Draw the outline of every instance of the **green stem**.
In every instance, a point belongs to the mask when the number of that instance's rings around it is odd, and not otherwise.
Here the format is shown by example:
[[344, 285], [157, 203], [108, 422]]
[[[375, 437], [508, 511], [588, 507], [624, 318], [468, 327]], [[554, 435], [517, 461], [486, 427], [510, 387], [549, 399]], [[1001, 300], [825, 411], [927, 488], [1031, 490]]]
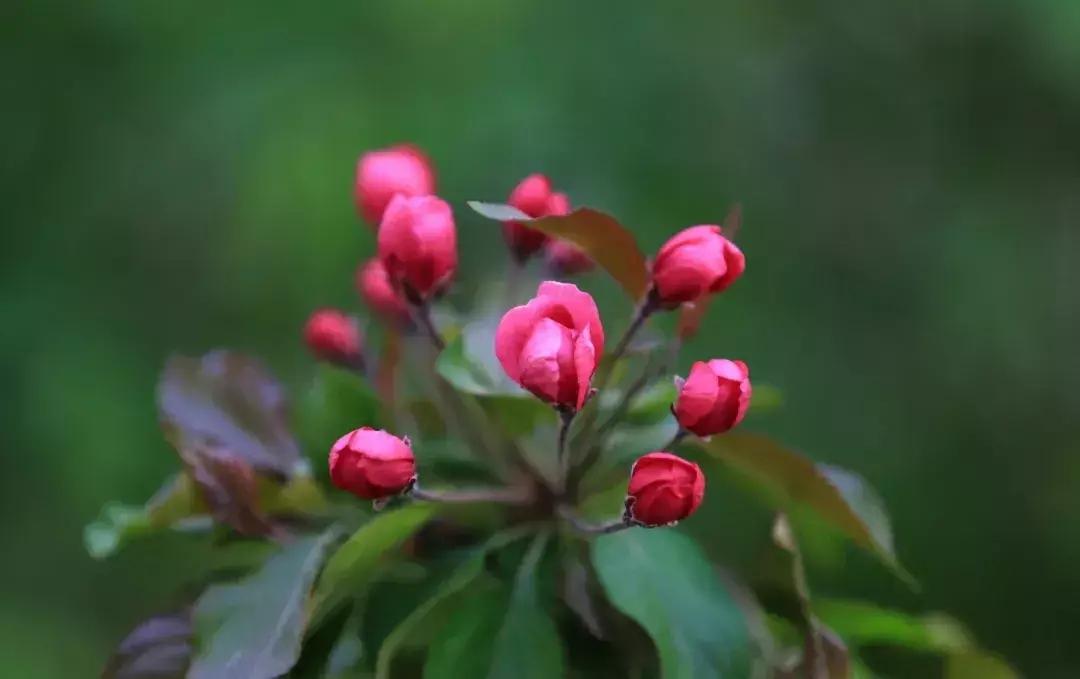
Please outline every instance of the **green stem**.
[[520, 489], [510, 488], [480, 488], [449, 490], [429, 490], [414, 486], [410, 493], [411, 497], [416, 500], [444, 503], [490, 503], [516, 505], [528, 504], [531, 500], [531, 494]]
[[561, 505], [557, 510], [559, 515], [578, 532], [584, 535], [593, 536], [613, 533], [633, 527], [635, 525], [624, 518], [616, 519], [601, 523], [591, 523], [586, 521], [577, 515], [569, 508]]

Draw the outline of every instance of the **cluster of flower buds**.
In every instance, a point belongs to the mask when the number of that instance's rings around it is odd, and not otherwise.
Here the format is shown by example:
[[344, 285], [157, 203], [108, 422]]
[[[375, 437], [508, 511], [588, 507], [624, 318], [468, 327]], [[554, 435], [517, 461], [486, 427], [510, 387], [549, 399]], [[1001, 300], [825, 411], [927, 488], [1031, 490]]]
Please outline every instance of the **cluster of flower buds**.
[[[409, 145], [366, 153], [358, 163], [355, 196], [360, 215], [377, 227], [378, 257], [364, 263], [355, 274], [359, 295], [383, 321], [400, 326], [450, 286], [457, 264], [456, 230], [451, 207], [435, 195], [435, 173], [425, 155]], [[492, 350], [509, 378], [562, 415], [564, 436], [573, 417], [603, 384], [603, 378], [594, 380], [604, 354], [605, 332], [594, 298], [571, 283], [545, 281], [531, 300], [507, 311], [496, 328]], [[744, 271], [746, 259], [716, 225], [698, 225], [679, 232], [660, 248], [650, 265], [650, 289], [633, 322], [608, 361], [618, 361], [635, 332], [652, 312], [674, 309], [727, 289]], [[330, 476], [337, 486], [364, 499], [379, 500], [416, 491], [416, 462], [409, 439], [364, 427], [343, 436], [333, 445], [329, 456]], [[676, 442], [687, 434], [705, 437], [727, 432], [744, 418], [752, 393], [747, 365], [739, 360], [714, 359], [694, 363], [686, 379], [676, 377], [677, 397], [671, 409], [680, 427]], [[663, 449], [641, 456], [631, 468], [624, 513], [618, 527], [669, 525], [694, 513], [704, 497], [705, 479], [699, 466]], [[511, 256], [519, 265], [542, 250], [551, 269], [561, 274], [577, 273], [593, 265], [588, 256], [574, 245], [552, 239], [523, 221], [505, 221], [502, 230]], [[323, 309], [312, 316], [305, 331], [309, 348], [320, 359], [351, 366], [361, 363], [360, 334], [352, 321], [339, 312]], [[570, 201], [542, 174], [532, 174], [520, 182], [511, 193], [508, 203], [533, 219], [570, 214]], [[565, 437], [561, 435], [558, 454], [562, 458]]]

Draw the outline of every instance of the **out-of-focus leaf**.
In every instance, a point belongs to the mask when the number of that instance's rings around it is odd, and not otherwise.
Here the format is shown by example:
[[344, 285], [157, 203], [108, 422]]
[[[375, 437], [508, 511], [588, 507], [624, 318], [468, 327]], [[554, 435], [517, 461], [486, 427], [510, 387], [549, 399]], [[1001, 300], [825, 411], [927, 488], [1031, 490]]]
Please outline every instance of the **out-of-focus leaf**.
[[853, 473], [836, 467], [818, 464], [762, 435], [737, 432], [715, 437], [701, 444], [707, 452], [752, 479], [780, 509], [802, 508], [809, 509], [860, 546], [875, 554], [904, 580], [912, 582], [911, 576], [904, 571], [895, 554], [891, 526], [882, 501], [875, 491], [860, 477]]
[[792, 659], [788, 664], [775, 670], [774, 675], [776, 679], [853, 679], [851, 659], [847, 648], [842, 639], [832, 631], [820, 626], [813, 637], [806, 637], [801, 656]]
[[469, 589], [469, 595], [450, 611], [442, 630], [433, 640], [429, 648], [423, 671], [424, 679], [458, 679], [464, 677], [484, 677], [488, 675], [493, 644], [504, 620], [510, 594], [505, 586], [493, 584], [487, 587]]
[[[477, 359], [478, 349], [466, 349], [466, 342], [479, 343], [470, 333], [471, 325], [456, 339], [450, 342], [437, 358], [436, 369], [443, 378], [459, 391], [477, 396], [482, 407], [502, 428], [507, 435], [515, 437], [529, 434], [539, 425], [557, 419], [553, 410], [506, 377], [499, 367], [487, 365]], [[485, 336], [490, 342], [493, 330]]]
[[376, 666], [376, 678], [381, 679], [392, 678], [393, 661], [400, 652], [408, 648], [418, 648], [427, 644], [436, 633], [446, 625], [448, 616], [467, 599], [476, 581], [483, 573], [484, 562], [489, 553], [506, 545], [522, 536], [522, 530], [513, 530], [498, 534], [479, 548], [446, 579], [438, 590], [423, 604], [417, 608], [396, 627], [379, 648]]
[[749, 412], [753, 414], [762, 414], [774, 411], [782, 407], [784, 400], [783, 392], [779, 388], [769, 384], [762, 384], [754, 383]]
[[362, 426], [381, 427], [384, 422], [384, 413], [379, 397], [366, 381], [355, 373], [322, 363], [312, 384], [301, 400], [298, 429], [303, 433], [305, 445], [310, 448], [310, 453], [324, 459], [334, 442], [343, 435]]
[[671, 410], [676, 400], [678, 394], [672, 379], [666, 378], [659, 381], [643, 390], [634, 398], [627, 411], [624, 421], [633, 424], [654, 424], [663, 420], [672, 419]]
[[306, 603], [328, 546], [334, 537], [332, 531], [324, 534], [301, 537], [269, 558], [260, 570], [236, 583], [211, 586], [198, 600], [193, 613], [198, 650], [188, 675], [192, 679], [215, 679], [229, 677], [272, 678], [286, 673], [298, 658], [307, 620]]
[[335, 551], [328, 561], [320, 580], [312, 604], [312, 624], [317, 625], [343, 601], [362, 592], [376, 573], [385, 556], [414, 534], [439, 508], [433, 503], [417, 503], [380, 514], [359, 529]]
[[232, 455], [230, 451], [215, 448], [210, 445], [191, 442], [183, 445], [180, 454], [201, 497], [216, 522], [230, 526], [244, 536], [266, 536], [276, 534], [276, 528], [261, 508], [256, 471], [245, 459]]
[[592, 557], [598, 576], [612, 603], [648, 631], [659, 652], [663, 675], [668, 678], [750, 676], [753, 652], [746, 621], [737, 602], [724, 587], [701, 549], [688, 537], [672, 530], [632, 529], [596, 538], [592, 546]]
[[186, 474], [178, 474], [171, 479], [142, 507], [113, 504], [106, 505], [98, 519], [86, 526], [84, 530], [84, 541], [87, 551], [93, 558], [102, 559], [111, 556], [127, 541], [136, 537], [168, 528], [183, 520], [206, 512], [205, 505]]
[[549, 216], [534, 220], [512, 206], [472, 201], [468, 205], [482, 216], [499, 221], [530, 221], [529, 226], [554, 237], [569, 241], [584, 251], [599, 265], [608, 272], [633, 300], [639, 300], [645, 293], [648, 282], [646, 261], [632, 233], [611, 216], [591, 208], [578, 208], [564, 216]]
[[949, 653], [974, 649], [974, 643], [969, 633], [961, 623], [943, 614], [914, 615], [899, 611], [886, 609], [865, 602], [830, 599], [816, 600], [813, 606], [814, 613], [826, 624], [852, 645], [877, 644], [891, 645], [925, 652]]
[[158, 383], [157, 394], [160, 419], [174, 441], [211, 445], [229, 451], [259, 470], [290, 477], [302, 464], [298, 446], [289, 429], [286, 399], [280, 385], [256, 359], [228, 351], [214, 351], [200, 358], [175, 356], [169, 359]]
[[945, 679], [1019, 679], [1020, 674], [1001, 658], [985, 652], [971, 651], [953, 654], [949, 656], [945, 665]]
[[605, 444], [605, 451], [604, 462], [614, 466], [630, 465], [639, 457], [647, 453], [662, 450], [672, 439], [678, 430], [678, 423], [672, 418], [649, 425], [620, 427], [612, 433]]
[[550, 536], [544, 532], [535, 538], [524, 558], [516, 578], [506, 614], [494, 643], [491, 668], [487, 676], [492, 679], [545, 679], [564, 676], [564, 654], [557, 626], [544, 608], [538, 589], [538, 575], [539, 565]]
[[[99, 517], [84, 528], [84, 541], [87, 551], [93, 558], [102, 559], [113, 555], [130, 540], [165, 530], [210, 527], [211, 521], [206, 502], [185, 471], [174, 476], [143, 506], [109, 504], [104, 507]], [[321, 490], [309, 475], [297, 475], [283, 483], [277, 480], [260, 477], [258, 481], [259, 506], [270, 517], [321, 514], [326, 508], [326, 502]]]
[[193, 652], [191, 610], [184, 610], [145, 619], [129, 633], [114, 651], [101, 675], [103, 679], [183, 679], [187, 671]]

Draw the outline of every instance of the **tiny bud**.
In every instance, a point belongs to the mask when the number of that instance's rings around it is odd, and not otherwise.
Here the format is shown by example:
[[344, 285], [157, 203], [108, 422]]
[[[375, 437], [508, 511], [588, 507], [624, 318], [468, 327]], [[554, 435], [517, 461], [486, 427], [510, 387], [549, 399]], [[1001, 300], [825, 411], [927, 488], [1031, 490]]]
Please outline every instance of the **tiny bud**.
[[378, 235], [378, 249], [379, 257], [394, 288], [403, 292], [410, 301], [419, 303], [442, 292], [449, 284], [457, 265], [456, 229], [451, 208], [446, 202], [434, 196], [409, 197], [398, 194], [392, 199], [384, 212]]
[[727, 432], [742, 420], [749, 406], [752, 390], [748, 368], [744, 362], [724, 359], [714, 359], [707, 362], [694, 362], [688, 377], [682, 385], [677, 384], [678, 394], [674, 409], [676, 417], [681, 427], [701, 437]]
[[604, 336], [598, 310], [592, 297], [571, 284], [548, 281], [540, 285], [536, 296], [526, 304], [512, 308], [501, 319], [495, 333], [495, 353], [507, 375], [513, 380], [542, 400], [558, 407], [580, 411], [591, 391], [591, 381], [603, 352]]
[[320, 360], [351, 368], [359, 368], [362, 362], [362, 342], [360, 332], [355, 321], [341, 312], [333, 309], [321, 309], [312, 313], [305, 326], [304, 335], [309, 351]]
[[401, 145], [369, 152], [362, 155], [358, 162], [354, 193], [358, 209], [364, 218], [375, 228], [380, 224], [385, 209], [395, 194], [410, 196], [429, 195], [435, 193], [435, 174], [429, 161], [419, 149], [409, 145]]
[[666, 242], [660, 249], [651, 266], [651, 274], [656, 298], [662, 307], [671, 309], [687, 302], [694, 302], [709, 294], [721, 292], [733, 283], [745, 270], [745, 259], [742, 253], [733, 243], [723, 236], [719, 227], [712, 225], [700, 225], [683, 230]]
[[[537, 173], [527, 177], [514, 188], [508, 199], [508, 204], [534, 219], [548, 214], [549, 202], [552, 196], [552, 189], [550, 181], [545, 175]], [[503, 233], [508, 246], [514, 256], [519, 262], [523, 262], [543, 247], [548, 240], [547, 235], [520, 222], [510, 221], [503, 223]]]
[[705, 478], [699, 466], [670, 453], [657, 451], [641, 456], [633, 465], [627, 491], [626, 512], [628, 519], [649, 527], [668, 525], [690, 516], [699, 506], [703, 498], [705, 486]]
[[416, 481], [415, 459], [407, 439], [402, 439], [381, 430], [363, 427], [338, 438], [330, 452], [328, 461], [331, 479], [334, 485], [363, 499], [381, 500], [406, 492]]
[[370, 308], [389, 322], [399, 323], [409, 319], [409, 313], [405, 303], [394, 289], [386, 270], [379, 258], [373, 258], [359, 267], [356, 273], [356, 285], [359, 295]]

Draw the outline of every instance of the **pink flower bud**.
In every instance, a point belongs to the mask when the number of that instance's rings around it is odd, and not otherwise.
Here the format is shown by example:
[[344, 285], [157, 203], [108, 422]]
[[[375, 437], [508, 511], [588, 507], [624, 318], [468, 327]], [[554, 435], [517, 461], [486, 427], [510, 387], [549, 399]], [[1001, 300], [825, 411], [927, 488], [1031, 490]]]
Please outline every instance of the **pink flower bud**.
[[653, 452], [640, 457], [633, 465], [627, 491], [626, 511], [629, 518], [647, 526], [660, 526], [673, 523], [689, 516], [698, 508], [704, 496], [705, 478], [699, 466], [668, 452]]
[[712, 225], [700, 225], [685, 229], [674, 236], [661, 247], [652, 265], [652, 277], [655, 294], [663, 307], [673, 308], [683, 303], [697, 300], [708, 294], [721, 292], [734, 282], [745, 270], [745, 259], [741, 251], [730, 241], [722, 235], [720, 227]]
[[333, 309], [321, 309], [312, 313], [307, 322], [304, 331], [305, 341], [311, 353], [318, 359], [332, 363], [349, 367], [358, 367], [362, 361], [361, 334], [354, 320], [341, 312]]
[[399, 194], [393, 198], [384, 212], [378, 235], [378, 254], [394, 288], [403, 291], [407, 299], [418, 302], [443, 291], [449, 284], [457, 265], [456, 230], [451, 208], [446, 202], [434, 196], [409, 197]]
[[335, 442], [329, 454], [329, 467], [331, 480], [337, 487], [365, 499], [375, 500], [397, 495], [409, 489], [416, 480], [415, 459], [408, 440], [399, 438], [382, 430], [362, 427], [343, 436]]
[[388, 321], [396, 323], [408, 318], [409, 314], [405, 303], [393, 288], [386, 270], [379, 258], [372, 258], [358, 268], [356, 274], [356, 285], [358, 293], [367, 305], [375, 312]]
[[752, 390], [747, 366], [743, 362], [724, 359], [714, 359], [707, 362], [694, 362], [688, 377], [680, 387], [675, 406], [676, 419], [683, 428], [699, 436], [708, 436], [728, 431], [742, 420], [749, 406]]
[[[545, 175], [537, 173], [527, 177], [514, 188], [509, 197], [508, 204], [529, 216], [535, 218], [546, 216], [548, 212], [549, 200], [552, 195], [551, 183]], [[513, 255], [518, 261], [523, 262], [543, 247], [549, 238], [542, 232], [531, 228], [521, 222], [509, 221], [503, 223], [504, 238]]]
[[[583, 251], [575, 245], [567, 241], [558, 239], [549, 239], [546, 245], [546, 259], [549, 267], [559, 275], [573, 275], [590, 270], [594, 265], [592, 259]], [[571, 208], [569, 200], [565, 193], [552, 193], [549, 197], [546, 207], [546, 215], [561, 216], [570, 214]]]
[[510, 378], [541, 399], [558, 407], [580, 409], [589, 395], [591, 380], [603, 352], [604, 334], [596, 304], [590, 295], [571, 284], [548, 281], [540, 284], [536, 296], [526, 304], [512, 308], [501, 319], [495, 334], [495, 353], [505, 372]]
[[400, 145], [391, 148], [373, 151], [363, 154], [358, 161], [354, 193], [356, 204], [363, 217], [373, 226], [379, 226], [385, 209], [395, 194], [418, 196], [434, 194], [435, 190], [435, 174], [427, 157], [418, 149], [409, 145]]

